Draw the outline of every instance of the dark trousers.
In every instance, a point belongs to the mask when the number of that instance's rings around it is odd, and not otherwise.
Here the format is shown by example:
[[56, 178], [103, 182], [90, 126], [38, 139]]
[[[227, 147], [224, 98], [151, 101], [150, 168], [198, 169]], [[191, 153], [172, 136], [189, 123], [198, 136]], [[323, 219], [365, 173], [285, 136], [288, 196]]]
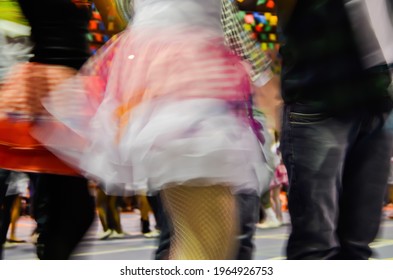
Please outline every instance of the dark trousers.
[[29, 173], [30, 180], [30, 184], [31, 204], [32, 210], [31, 212], [33, 217], [36, 222], [36, 227], [33, 233], [39, 234], [43, 231], [48, 217], [48, 198], [49, 200], [48, 192], [45, 186], [41, 186], [38, 184], [40, 176], [44, 176], [43, 174], [33, 173]]
[[36, 181], [36, 188], [35, 195], [41, 196], [45, 199], [37, 199], [41, 204], [35, 205], [35, 211], [40, 211], [40, 217], [45, 217], [45, 221], [41, 225], [40, 234], [37, 243], [37, 254], [40, 259], [52, 260], [67, 259], [69, 258], [93, 222], [95, 214], [95, 206], [93, 197], [89, 193], [87, 181], [85, 178], [59, 175], [45, 174], [41, 174]]
[[8, 170], [0, 169], [0, 207], [4, 201], [5, 196], [7, 191], [7, 186], [8, 188], [7, 182], [6, 184], [9, 174], [10, 176], [10, 171]]
[[301, 104], [293, 104], [285, 106], [281, 145], [283, 158], [287, 169], [290, 182], [288, 206], [292, 225], [292, 229], [287, 246], [287, 259], [368, 259], [372, 253], [369, 245], [375, 238], [378, 232], [381, 219], [383, 199], [388, 176], [392, 144], [392, 134], [384, 126], [387, 117], [386, 113], [375, 113], [365, 110], [350, 113], [340, 116], [336, 116], [316, 111], [313, 106]]
[[161, 230], [162, 225], [160, 224], [162, 223], [164, 219], [162, 216], [162, 215], [166, 215], [163, 213], [163, 207], [161, 199], [159, 193], [156, 195], [149, 195], [148, 194], [147, 199], [152, 210], [156, 221], [156, 228], [160, 230]]
[[11, 221], [11, 215], [12, 207], [14, 202], [18, 196], [19, 195], [9, 195], [4, 198], [1, 209], [0, 214], [1, 223], [0, 228], [0, 244], [4, 244], [7, 240], [7, 235], [8, 231]]
[[[0, 209], [5, 209], [7, 188], [8, 186], [6, 182], [9, 175], [10, 175], [10, 171], [2, 169], [0, 169]], [[5, 227], [7, 227], [7, 231], [9, 222], [6, 220], [4, 215], [0, 215], [0, 259], [3, 259], [3, 246], [6, 240], [6, 232], [4, 236]]]
[[[239, 248], [237, 254], [236, 259], [241, 260], [251, 260], [253, 257], [254, 247], [253, 238], [258, 220], [259, 212], [259, 199], [257, 195], [243, 194], [238, 194], [237, 198], [239, 213], [240, 223]], [[168, 259], [169, 254], [171, 231], [171, 223], [169, 218], [164, 209], [161, 202], [157, 204], [161, 208], [159, 217], [161, 218], [160, 224], [161, 230], [158, 247], [154, 257], [157, 260], [161, 260]], [[155, 200], [160, 201], [159, 195], [157, 195]]]
[[240, 226], [239, 247], [236, 258], [238, 260], [249, 260], [253, 259], [254, 246], [253, 239], [258, 221], [259, 221], [259, 214], [260, 204], [259, 197], [255, 194], [256, 195], [244, 194], [238, 194], [236, 197], [237, 199], [240, 218]]

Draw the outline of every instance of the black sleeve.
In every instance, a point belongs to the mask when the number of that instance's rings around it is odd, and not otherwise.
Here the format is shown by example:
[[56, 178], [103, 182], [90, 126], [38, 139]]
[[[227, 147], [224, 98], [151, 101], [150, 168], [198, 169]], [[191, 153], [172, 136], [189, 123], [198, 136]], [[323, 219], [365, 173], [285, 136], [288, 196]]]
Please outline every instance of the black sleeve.
[[70, 0], [18, 0], [22, 10], [25, 16], [28, 20], [32, 29], [31, 32], [31, 38], [34, 44], [33, 54], [34, 56], [30, 61], [48, 64], [54, 64], [67, 66], [79, 69], [89, 56], [87, 36], [88, 30], [87, 28], [90, 17], [90, 13], [87, 7], [79, 7]]
[[290, 20], [294, 11], [295, 7], [297, 4], [297, 0], [279, 0], [277, 3], [277, 12], [279, 17], [279, 21], [281, 28], [285, 28]]

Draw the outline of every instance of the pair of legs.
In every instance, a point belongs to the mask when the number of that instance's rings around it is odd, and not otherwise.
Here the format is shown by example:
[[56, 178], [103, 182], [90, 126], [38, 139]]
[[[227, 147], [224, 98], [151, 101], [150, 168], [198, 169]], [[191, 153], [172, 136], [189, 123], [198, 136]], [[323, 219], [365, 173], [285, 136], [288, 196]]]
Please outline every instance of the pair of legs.
[[[6, 208], [6, 194], [8, 186], [7, 181], [9, 174], [10, 176], [10, 171], [2, 169], [0, 169], [0, 208], [3, 210], [7, 209]], [[4, 214], [0, 217], [0, 259], [3, 259], [3, 246], [6, 240], [6, 235], [8, 230], [9, 224], [9, 215], [5, 215], [4, 211], [0, 211]]]
[[16, 237], [16, 232], [17, 222], [20, 216], [22, 201], [22, 197], [18, 195], [12, 195], [12, 196], [5, 198], [11, 200], [10, 207], [10, 230], [9, 241], [17, 243], [22, 242], [26, 242], [23, 240], [21, 240]]
[[173, 228], [170, 242], [169, 259], [186, 260], [198, 260], [207, 259], [216, 260], [233, 258], [237, 247], [237, 242], [236, 238], [238, 231], [238, 227], [237, 208], [235, 198], [232, 194], [228, 186], [219, 185], [202, 187], [186, 184], [188, 185], [175, 185], [169, 186], [162, 191], [162, 196], [165, 209], [167, 209]]
[[393, 184], [388, 184], [387, 194], [388, 196], [388, 203], [389, 203], [393, 204]]
[[[81, 177], [76, 177], [48, 174], [42, 174], [34, 178], [35, 190], [33, 199], [34, 203], [34, 210], [36, 218], [40, 219], [39, 226], [39, 237], [37, 243], [37, 254], [40, 259], [68, 259], [92, 223], [94, 218], [94, 202], [87, 188], [87, 180]], [[0, 169], [0, 206], [5, 203], [5, 195], [7, 188], [6, 181], [9, 175], [9, 171]], [[7, 214], [8, 219], [1, 219], [1, 245], [5, 242], [11, 214]], [[0, 249], [0, 256], [2, 257], [2, 245]], [[10, 199], [6, 199], [10, 203]]]
[[1, 224], [0, 228], [1, 244], [4, 244], [7, 239], [7, 234], [10, 228], [10, 239], [9, 237], [10, 242], [25, 242], [16, 238], [16, 223], [20, 216], [21, 198], [19, 195], [9, 195], [4, 198], [1, 209], [0, 214]]
[[7, 239], [7, 235], [12, 218], [12, 208], [15, 200], [17, 199], [18, 195], [11, 195], [9, 196], [5, 196], [3, 200], [3, 202], [0, 207], [0, 218], [1, 222], [0, 227], [0, 231], [1, 245], [3, 246], [5, 243]]
[[[388, 190], [387, 188], [388, 198], [388, 203], [393, 204], [393, 184], [388, 184]], [[393, 213], [391, 213], [388, 217], [388, 218], [393, 219]]]
[[116, 231], [118, 234], [122, 234], [123, 230], [121, 224], [120, 216], [120, 212], [117, 206], [117, 201], [118, 197], [114, 196], [106, 195], [102, 189], [97, 185], [96, 192], [96, 201], [97, 209], [100, 221], [103, 228], [104, 234], [103, 238], [109, 237], [112, 231]]
[[162, 226], [162, 222], [163, 218], [162, 215], [164, 215], [163, 210], [162, 202], [160, 197], [159, 194], [159, 193], [155, 194], [148, 194], [146, 197], [151, 210], [152, 210], [156, 223], [156, 229], [160, 231], [161, 231]]
[[[160, 214], [159, 218], [161, 231], [158, 248], [155, 253], [155, 259], [160, 260], [170, 258], [169, 252], [174, 238], [171, 238], [176, 226], [179, 233], [184, 225], [179, 224], [182, 219], [173, 225], [172, 221], [178, 214], [170, 212], [171, 207], [165, 209], [161, 203], [161, 196], [164, 196], [164, 205], [179, 204], [182, 202], [188, 202], [191, 214], [183, 214], [183, 219], [187, 219], [187, 215], [191, 217], [199, 217], [195, 220], [199, 223], [192, 224], [197, 233], [198, 233], [198, 227], [205, 229], [211, 227], [204, 234], [197, 234], [197, 236], [192, 236], [193, 244], [186, 238], [184, 242], [190, 242], [190, 247], [196, 244], [200, 247], [210, 246], [216, 250], [221, 246], [228, 247], [225, 243], [229, 240], [233, 248], [226, 248], [231, 251], [236, 250], [230, 254], [229, 258], [233, 259], [248, 260], [252, 259], [254, 249], [253, 238], [255, 231], [255, 225], [258, 220], [258, 216], [259, 200], [257, 194], [239, 194], [234, 196], [226, 189], [221, 188], [208, 190], [198, 189], [198, 187], [190, 191], [183, 189], [176, 193], [176, 189], [172, 189], [170, 198], [164, 191], [154, 196], [160, 208], [158, 212]], [[222, 259], [228, 257], [228, 252], [223, 251], [221, 256], [213, 256], [217, 259]], [[188, 223], [194, 223], [194, 218], [188, 218]], [[223, 234], [227, 234], [226, 240], [220, 240]], [[196, 259], [197, 256], [190, 256]], [[232, 227], [236, 228], [235, 232]], [[213, 195], [217, 196], [215, 199]]]
[[272, 204], [275, 214], [277, 218], [280, 222], [281, 223], [283, 222], [282, 205], [280, 196], [282, 187], [282, 185], [278, 185], [273, 187], [271, 192], [272, 192], [271, 196]]
[[281, 227], [283, 219], [282, 214], [281, 208], [280, 191], [280, 186], [274, 186], [273, 188], [265, 192], [261, 197], [261, 201], [259, 221], [257, 227], [263, 229]]
[[342, 116], [333, 116], [316, 110], [313, 106], [305, 104], [292, 104], [285, 107], [282, 137], [282, 155], [288, 172], [290, 185], [288, 206], [292, 224], [292, 228], [287, 247], [287, 259], [368, 259], [372, 253], [369, 245], [375, 238], [379, 229], [382, 207], [388, 174], [392, 143], [392, 135], [384, 126], [387, 113], [375, 113], [365, 109], [354, 112], [350, 112]]
[[34, 196], [34, 200], [37, 204], [34, 205], [34, 211], [39, 214], [38, 218], [43, 218], [40, 224], [40, 233], [37, 242], [37, 254], [40, 259], [52, 260], [61, 259], [69, 259], [79, 243], [89, 228], [94, 219], [95, 213], [95, 208], [94, 199], [90, 194], [88, 188], [88, 181], [82, 177], [78, 177], [48, 174], [40, 174], [36, 181]]
[[150, 232], [151, 232], [150, 227], [149, 214], [153, 211], [150, 205], [150, 203], [148, 197], [145, 195], [138, 195], [138, 201], [141, 217], [141, 230], [142, 234], [146, 234]]

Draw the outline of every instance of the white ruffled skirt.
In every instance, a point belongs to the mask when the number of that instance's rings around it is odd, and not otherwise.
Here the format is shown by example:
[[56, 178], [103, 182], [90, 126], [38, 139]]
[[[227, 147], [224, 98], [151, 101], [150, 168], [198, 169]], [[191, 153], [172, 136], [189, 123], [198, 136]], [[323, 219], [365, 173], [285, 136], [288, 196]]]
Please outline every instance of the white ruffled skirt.
[[170, 184], [180, 184], [194, 180], [196, 186], [226, 184], [232, 187], [234, 193], [242, 192], [259, 193], [267, 186], [270, 175], [258, 140], [250, 126], [246, 112], [236, 113], [230, 103], [245, 103], [249, 92], [247, 73], [240, 60], [223, 45], [220, 38], [211, 38], [212, 34], [206, 34], [197, 30], [178, 30], [172, 33], [150, 35], [146, 32], [128, 30], [111, 45], [90, 60], [79, 75], [67, 82], [45, 100], [43, 105], [57, 121], [41, 120], [33, 134], [59, 157], [85, 175], [103, 181], [109, 188], [104, 191], [110, 194], [120, 195], [125, 189], [157, 191]]

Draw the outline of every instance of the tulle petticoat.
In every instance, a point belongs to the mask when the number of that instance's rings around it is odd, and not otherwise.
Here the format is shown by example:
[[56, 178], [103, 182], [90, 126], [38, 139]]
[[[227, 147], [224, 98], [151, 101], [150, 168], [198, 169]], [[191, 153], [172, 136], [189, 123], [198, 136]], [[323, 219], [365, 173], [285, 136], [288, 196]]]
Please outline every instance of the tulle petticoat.
[[[244, 114], [237, 115], [228, 106], [228, 102], [245, 102], [250, 89], [248, 76], [239, 58], [234, 55], [221, 43], [222, 39], [200, 30], [177, 30], [172, 32], [151, 33], [147, 30], [139, 31], [128, 30], [91, 60], [76, 77], [51, 94], [44, 102], [46, 109], [63, 123], [62, 127], [44, 121], [33, 134], [58, 156], [87, 174], [109, 184], [130, 183], [134, 189], [158, 190], [169, 183], [180, 183], [196, 179], [201, 185], [223, 183], [234, 187], [234, 191], [261, 191], [265, 167], [260, 146]], [[71, 93], [73, 100], [64, 100], [65, 93]]]
[[133, 120], [127, 128], [122, 139], [118, 145], [123, 162], [132, 166], [132, 178], [135, 185], [143, 187], [147, 178], [151, 190], [157, 190], [168, 183], [177, 183], [182, 184], [191, 181], [195, 181], [195, 185], [203, 186], [217, 184], [225, 184], [232, 187], [235, 192], [250, 190], [260, 192], [264, 174], [262, 152], [258, 141], [246, 120], [234, 115], [226, 100], [204, 98], [198, 99], [172, 100], [166, 98], [151, 100], [140, 105], [132, 115]]

